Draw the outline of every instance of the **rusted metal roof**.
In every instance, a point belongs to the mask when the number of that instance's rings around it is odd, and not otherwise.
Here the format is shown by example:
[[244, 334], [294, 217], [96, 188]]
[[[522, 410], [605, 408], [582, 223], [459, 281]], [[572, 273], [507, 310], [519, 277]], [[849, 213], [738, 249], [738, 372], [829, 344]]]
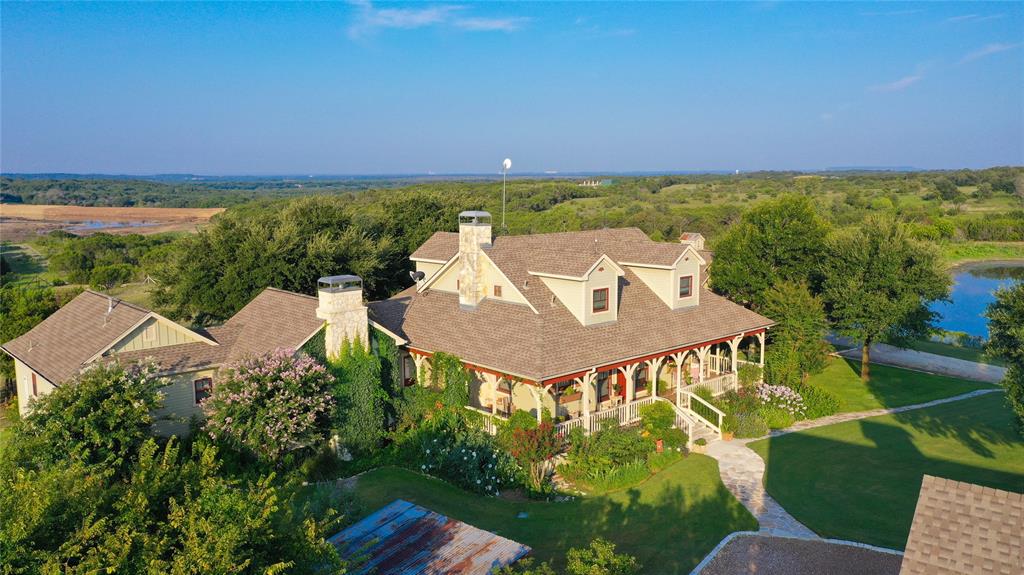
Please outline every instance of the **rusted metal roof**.
[[439, 575], [488, 575], [495, 569], [512, 563], [529, 553], [530, 547], [452, 519], [406, 501], [398, 499], [332, 537], [328, 540], [337, 546], [342, 557], [351, 558], [363, 557], [366, 561], [353, 571], [353, 575], [409, 575], [416, 574]]

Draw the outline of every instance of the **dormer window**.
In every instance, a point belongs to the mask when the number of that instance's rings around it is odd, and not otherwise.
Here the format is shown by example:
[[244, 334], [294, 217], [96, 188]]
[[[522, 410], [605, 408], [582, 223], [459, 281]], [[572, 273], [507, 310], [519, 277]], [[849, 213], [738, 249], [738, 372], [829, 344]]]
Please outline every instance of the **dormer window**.
[[497, 285], [496, 285], [494, 286], [493, 287], [493, 291], [494, 297], [498, 297], [498, 298], [502, 297], [502, 287]]
[[599, 288], [592, 291], [592, 313], [596, 313], [608, 311], [609, 307], [609, 288]]
[[678, 298], [684, 298], [692, 296], [692, 286], [693, 276], [687, 275], [679, 278], [679, 283]]

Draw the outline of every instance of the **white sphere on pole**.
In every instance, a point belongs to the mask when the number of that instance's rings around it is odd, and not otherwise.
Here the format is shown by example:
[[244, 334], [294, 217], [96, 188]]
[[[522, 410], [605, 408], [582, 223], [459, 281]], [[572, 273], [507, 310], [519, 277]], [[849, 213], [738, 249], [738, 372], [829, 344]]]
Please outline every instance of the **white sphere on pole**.
[[503, 169], [506, 171], [510, 170], [512, 164], [511, 159], [507, 158], [503, 161]]

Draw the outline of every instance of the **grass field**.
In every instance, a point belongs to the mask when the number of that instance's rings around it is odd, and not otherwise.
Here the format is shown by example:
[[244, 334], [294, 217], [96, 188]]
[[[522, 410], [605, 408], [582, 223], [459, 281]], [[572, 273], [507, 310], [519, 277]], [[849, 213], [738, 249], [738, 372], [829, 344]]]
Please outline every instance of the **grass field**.
[[809, 383], [826, 389], [840, 398], [840, 412], [855, 412], [909, 405], [957, 395], [978, 389], [993, 387], [986, 383], [920, 372], [876, 364], [871, 364], [871, 380], [866, 384], [860, 380], [860, 362], [832, 356], [827, 367], [822, 372], [810, 377]]
[[943, 243], [940, 247], [940, 255], [944, 263], [950, 266], [967, 262], [991, 260], [1024, 259], [1024, 242], [993, 242], [965, 241], [967, 242]]
[[927, 474], [1024, 493], [1024, 441], [1014, 428], [1013, 417], [1001, 392], [985, 396], [914, 411], [833, 425], [755, 442], [749, 445], [768, 463], [765, 482], [767, 489], [792, 515], [822, 536], [848, 539], [893, 548], [904, 548], [923, 474]]
[[[355, 491], [363, 513], [367, 514], [396, 499], [401, 498], [528, 545], [539, 560], [554, 560], [560, 564], [568, 548], [585, 546], [595, 537], [604, 537], [616, 543], [619, 550], [636, 556], [645, 567], [644, 573], [687, 574], [723, 537], [732, 531], [757, 528], [757, 522], [722, 485], [715, 460], [701, 455], [691, 455], [635, 487], [601, 496], [582, 497], [566, 502], [518, 501], [485, 497], [467, 492], [438, 480], [397, 468], [381, 468], [360, 476]], [[521, 511], [529, 515], [525, 518], [516, 518]]]
[[981, 349], [970, 348], [932, 341], [914, 341], [909, 344], [910, 348], [915, 350], [974, 362], [994, 365], [1005, 366], [1005, 363], [1000, 360], [986, 357]]

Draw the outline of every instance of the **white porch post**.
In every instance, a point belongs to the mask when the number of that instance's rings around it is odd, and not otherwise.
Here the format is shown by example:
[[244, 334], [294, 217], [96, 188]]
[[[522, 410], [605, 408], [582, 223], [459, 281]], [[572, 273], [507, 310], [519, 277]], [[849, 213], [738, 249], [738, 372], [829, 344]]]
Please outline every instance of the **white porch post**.
[[427, 373], [424, 367], [427, 361], [427, 357], [417, 354], [411, 354], [416, 371], [416, 381], [418, 385], [426, 385]]
[[654, 359], [647, 360], [649, 394], [652, 398], [657, 396], [657, 389], [659, 381], [659, 371], [661, 366], [665, 361], [666, 357], [662, 356]]
[[759, 333], [758, 332], [757, 336], [760, 345], [759, 362], [759, 367], [764, 368], [765, 343], [766, 333], [763, 331]]
[[699, 371], [698, 376], [699, 382], [703, 382], [706, 376], [706, 363], [710, 352], [711, 346], [709, 345], [697, 349], [696, 351], [698, 358]]
[[736, 374], [738, 370], [738, 347], [742, 340], [742, 334], [734, 338], [728, 342], [730, 347], [731, 353], [731, 371]]
[[495, 415], [497, 411], [498, 397], [498, 377], [492, 374], [484, 372], [483, 375], [484, 380], [487, 382], [490, 389], [491, 405], [491, 414]]
[[583, 421], [584, 429], [589, 433], [590, 427], [591, 401], [592, 386], [593, 382], [596, 377], [596, 370], [592, 370], [586, 373], [582, 378], [577, 378], [582, 387], [583, 413]]
[[682, 373], [686, 352], [678, 352], [672, 356], [674, 362], [676, 366], [675, 381], [675, 386], [676, 406], [680, 405], [681, 401], [682, 385], [683, 380]]
[[639, 364], [630, 364], [619, 368], [620, 372], [624, 375], [626, 382], [626, 403], [632, 403], [635, 399], [635, 387], [634, 374]]
[[[537, 406], [537, 420], [538, 424], [542, 423], [543, 402], [542, 398], [550, 395], [550, 390], [554, 384], [547, 384], [542, 390], [536, 394]], [[557, 401], [555, 404], [555, 413], [552, 413], [553, 417], [557, 417]]]

